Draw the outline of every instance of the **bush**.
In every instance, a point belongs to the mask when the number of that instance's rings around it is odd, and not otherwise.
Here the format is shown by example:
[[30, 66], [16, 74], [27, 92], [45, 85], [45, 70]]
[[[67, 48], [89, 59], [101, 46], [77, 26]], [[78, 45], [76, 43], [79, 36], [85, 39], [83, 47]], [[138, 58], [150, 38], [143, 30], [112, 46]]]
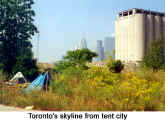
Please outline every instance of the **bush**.
[[123, 70], [124, 66], [120, 60], [116, 60], [115, 62], [114, 59], [111, 63], [107, 64], [108, 67], [111, 72], [115, 73], [119, 73]]
[[164, 63], [161, 67], [162, 70], [165, 71], [165, 65]]
[[54, 71], [57, 73], [61, 73], [66, 69], [71, 66], [71, 63], [70, 62], [65, 60], [60, 60], [62, 61], [58, 61], [58, 62], [54, 64]]
[[79, 69], [75, 67], [69, 67], [64, 70], [63, 71], [61, 74], [57, 75], [56, 80], [52, 81], [50, 85], [50, 89], [58, 95], [68, 95], [72, 94], [73, 90], [73, 87], [77, 87], [75, 86], [81, 81], [82, 77], [81, 78], [82, 74], [81, 75], [82, 71]]
[[6, 81], [7, 75], [5, 73], [4, 74], [2, 70], [0, 70], [0, 86], [2, 82]]
[[143, 64], [147, 67], [150, 68], [155, 72], [156, 72], [161, 69], [163, 68], [164, 70], [165, 59], [164, 61], [165, 57], [165, 54], [164, 47], [162, 46], [164, 43], [163, 39], [159, 39], [157, 40], [153, 40], [150, 47], [148, 49], [143, 59], [142, 64]]

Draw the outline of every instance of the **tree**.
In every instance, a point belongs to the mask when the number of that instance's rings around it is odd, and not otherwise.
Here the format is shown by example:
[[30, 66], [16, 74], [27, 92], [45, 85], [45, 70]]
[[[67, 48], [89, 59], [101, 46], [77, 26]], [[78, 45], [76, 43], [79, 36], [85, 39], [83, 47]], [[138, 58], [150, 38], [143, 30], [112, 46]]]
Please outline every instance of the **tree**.
[[70, 67], [75, 67], [81, 69], [85, 69], [87, 68], [86, 63], [87, 62], [91, 62], [94, 56], [95, 58], [97, 55], [96, 53], [91, 51], [88, 49], [80, 49], [82, 50], [78, 50], [68, 51], [66, 55], [67, 56], [64, 56], [63, 60], [60, 61], [56, 63], [55, 64], [54, 68], [55, 72], [60, 73], [64, 71], [66, 69]]
[[[21, 67], [16, 70], [21, 71], [24, 69], [29, 70], [34, 68], [29, 64], [33, 61], [32, 50], [31, 52], [32, 45], [29, 39], [31, 39], [33, 35], [38, 32], [36, 27], [33, 23], [34, 21], [33, 16], [34, 18], [35, 14], [34, 10], [32, 10], [32, 6], [35, 2], [32, 0], [1, 0], [0, 3], [0, 64], [1, 68], [3, 71], [8, 73], [9, 75], [16, 71], [14, 66], [19, 63]], [[20, 58], [22, 59], [26, 59], [21, 62], [20, 63]], [[24, 66], [24, 64], [28, 64], [30, 65]], [[36, 68], [34, 73], [36, 74]], [[27, 56], [29, 57], [24, 57]]]
[[81, 66], [83, 67], [87, 66], [86, 65], [85, 66], [86, 62], [91, 62], [94, 57], [97, 57], [97, 54], [96, 53], [91, 51], [88, 49], [82, 49], [80, 50], [68, 51], [65, 57], [63, 58], [71, 62], [71, 64], [79, 67]]
[[30, 82], [34, 80], [34, 77], [35, 79], [38, 75], [38, 69], [36, 65], [36, 61], [37, 63], [36, 59], [32, 59], [33, 55], [31, 50], [29, 49], [30, 50], [26, 50], [26, 55], [25, 53], [21, 55], [16, 58], [16, 64], [13, 66], [12, 71], [14, 73], [18, 73], [16, 72], [21, 71], [24, 75]]
[[161, 39], [157, 39], [159, 40], [153, 40], [151, 44], [151, 45], [150, 49], [149, 47], [146, 54], [143, 59], [142, 63], [144, 63], [144, 65], [148, 67], [153, 69], [153, 71], [157, 71], [157, 70], [161, 69], [161, 68], [165, 63], [165, 59], [164, 48], [163, 44], [164, 46], [164, 41]]

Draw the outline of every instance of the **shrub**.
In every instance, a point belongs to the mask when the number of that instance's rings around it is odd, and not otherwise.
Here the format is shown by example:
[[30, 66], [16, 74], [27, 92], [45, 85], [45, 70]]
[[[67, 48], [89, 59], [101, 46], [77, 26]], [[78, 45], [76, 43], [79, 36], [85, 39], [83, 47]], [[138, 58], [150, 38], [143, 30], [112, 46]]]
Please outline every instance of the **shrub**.
[[118, 105], [120, 110], [156, 110], [159, 104], [158, 105], [157, 101], [159, 97], [160, 82], [155, 81], [151, 81], [149, 82], [148, 80], [141, 78], [139, 78], [136, 74], [132, 73], [127, 73], [126, 76], [125, 81], [121, 83], [120, 84], [118, 88], [114, 93], [113, 100], [119, 102]]
[[163, 39], [159, 39], [157, 40], [152, 40], [151, 46], [149, 47], [143, 59], [142, 63], [147, 67], [152, 68], [153, 71], [157, 71], [161, 69], [162, 67], [164, 70], [164, 63], [165, 65], [164, 59], [165, 57], [165, 53], [163, 45], [164, 43]]
[[119, 73], [123, 70], [124, 66], [120, 60], [116, 60], [116, 61], [113, 60], [112, 62], [107, 65], [110, 71], [114, 73]]
[[161, 67], [162, 70], [165, 71], [165, 65], [164, 63]]
[[5, 73], [4, 74], [2, 70], [0, 70], [0, 86], [2, 82], [6, 81], [7, 75]]
[[71, 66], [71, 63], [70, 62], [65, 60], [63, 60], [56, 62], [54, 65], [54, 71], [57, 73], [61, 73], [66, 69]]
[[64, 70], [63, 71], [61, 74], [57, 75], [56, 80], [52, 81], [50, 87], [50, 89], [54, 92], [59, 95], [68, 95], [72, 94], [73, 89], [72, 91], [73, 86], [76, 87], [75, 84], [78, 84], [81, 80], [82, 77], [81, 76], [82, 71], [79, 69], [75, 67], [69, 67]]

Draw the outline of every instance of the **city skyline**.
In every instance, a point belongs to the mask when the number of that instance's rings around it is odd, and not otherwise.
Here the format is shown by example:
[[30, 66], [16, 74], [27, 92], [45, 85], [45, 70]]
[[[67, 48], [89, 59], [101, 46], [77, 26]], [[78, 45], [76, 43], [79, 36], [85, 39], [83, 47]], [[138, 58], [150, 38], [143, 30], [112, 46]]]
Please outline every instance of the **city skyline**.
[[[116, 16], [120, 11], [129, 9], [134, 8], [140, 8], [162, 12], [165, 11], [164, 5], [165, 1], [159, 0], [150, 2], [149, 0], [141, 0], [137, 1], [127, 0], [126, 2], [122, 0], [113, 0], [115, 1], [104, 0], [100, 1], [100, 0], [91, 1], [87, 0], [78, 0], [80, 1], [74, 0], [66, 1], [62, 0], [58, 1], [35, 1], [34, 7], [35, 13], [36, 11], [35, 23], [38, 28], [40, 32], [39, 51], [39, 61], [44, 62], [53, 62], [61, 59], [62, 55], [66, 53], [66, 51], [74, 49], [75, 45], [77, 41], [84, 37], [88, 40], [88, 48], [93, 49], [96, 47], [92, 44], [97, 40], [104, 40], [104, 36], [110, 36], [114, 34], [114, 23]], [[36, 57], [36, 51], [37, 37], [34, 37], [32, 43], [33, 41], [35, 55]]]
[[114, 59], [114, 55], [113, 52], [115, 48], [115, 40], [114, 35], [110, 36], [103, 37], [105, 38], [102, 40], [96, 40], [95, 43], [92, 44], [96, 44], [95, 47], [95, 49], [91, 49], [87, 47], [88, 41], [86, 38], [82, 38], [78, 43], [77, 45], [76, 43], [74, 50], [86, 49], [87, 48], [98, 54], [98, 57], [93, 60], [95, 61], [99, 61], [99, 62], [109, 58], [109, 56], [112, 56]]

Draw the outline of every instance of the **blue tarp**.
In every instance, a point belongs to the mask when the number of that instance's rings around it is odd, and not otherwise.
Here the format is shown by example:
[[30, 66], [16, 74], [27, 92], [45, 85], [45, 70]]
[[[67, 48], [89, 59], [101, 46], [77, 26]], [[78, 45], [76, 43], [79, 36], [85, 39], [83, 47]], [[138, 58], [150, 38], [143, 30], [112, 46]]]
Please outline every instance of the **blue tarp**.
[[27, 92], [36, 90], [34, 91], [38, 90], [42, 90], [41, 89], [44, 85], [44, 84], [47, 79], [48, 72], [44, 73], [42, 76], [42, 74], [37, 77], [25, 90]]

